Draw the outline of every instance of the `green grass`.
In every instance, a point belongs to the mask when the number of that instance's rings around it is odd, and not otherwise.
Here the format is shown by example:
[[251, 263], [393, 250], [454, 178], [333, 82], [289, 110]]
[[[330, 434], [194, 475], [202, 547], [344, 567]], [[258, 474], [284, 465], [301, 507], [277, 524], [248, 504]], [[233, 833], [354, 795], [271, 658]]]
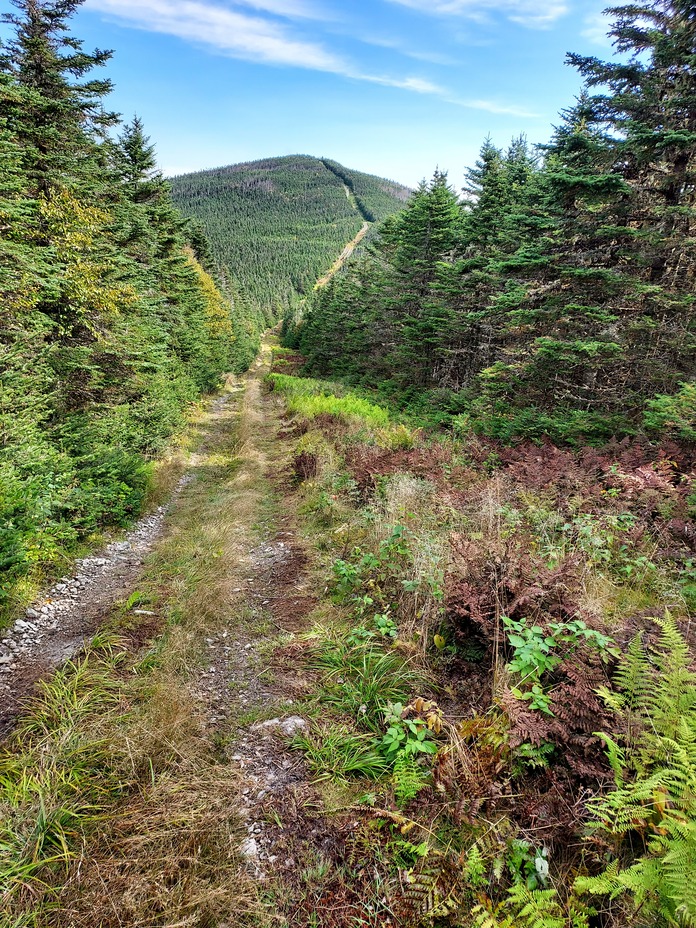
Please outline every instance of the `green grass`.
[[82, 836], [92, 828], [106, 807], [118, 798], [125, 786], [118, 770], [120, 758], [103, 734], [111, 727], [113, 717], [125, 688], [115, 673], [122, 655], [103, 639], [101, 644], [63, 666], [50, 681], [41, 683], [32, 711], [0, 754], [0, 895], [7, 904], [27, 893], [35, 882], [41, 883], [46, 877], [46, 871], [66, 867], [79, 852]]
[[340, 386], [332, 383], [280, 374], [269, 374], [268, 381], [274, 390], [283, 394], [290, 414], [304, 417], [311, 420], [322, 414], [330, 414], [347, 423], [358, 424], [377, 429], [389, 426], [391, 421], [389, 413], [385, 408], [371, 402], [351, 392], [344, 392]]
[[377, 646], [349, 646], [344, 642], [328, 642], [325, 648], [319, 652], [314, 661], [314, 666], [323, 671], [324, 675], [318, 697], [323, 704], [330, 705], [350, 716], [362, 726], [376, 732], [381, 732], [384, 721], [384, 712], [389, 703], [403, 701], [415, 690], [422, 678], [397, 651], [386, 651]]
[[377, 780], [389, 771], [389, 764], [384, 755], [379, 752], [376, 739], [370, 734], [356, 733], [344, 727], [334, 726], [325, 729], [317, 727], [310, 734], [297, 736], [293, 739], [292, 746], [304, 752], [306, 761], [319, 779], [330, 779], [341, 783], [352, 777], [360, 777]]

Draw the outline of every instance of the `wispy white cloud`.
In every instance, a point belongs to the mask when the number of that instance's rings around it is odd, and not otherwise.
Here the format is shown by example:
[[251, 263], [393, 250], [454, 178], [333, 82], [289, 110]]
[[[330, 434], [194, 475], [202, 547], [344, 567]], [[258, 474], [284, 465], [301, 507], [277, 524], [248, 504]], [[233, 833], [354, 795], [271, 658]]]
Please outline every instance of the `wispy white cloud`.
[[427, 50], [421, 50], [413, 49], [404, 43], [395, 38], [383, 36], [368, 36], [363, 34], [354, 36], [355, 39], [363, 44], [391, 50], [400, 55], [416, 60], [443, 66], [452, 66], [458, 63], [457, 59], [453, 56]]
[[530, 28], [547, 28], [568, 12], [569, 8], [565, 0], [389, 0], [392, 2], [429, 14], [464, 17], [484, 22], [493, 13], [503, 14], [509, 19]]
[[581, 31], [581, 35], [589, 40], [593, 43], [607, 48], [612, 46], [612, 38], [608, 35], [608, 31], [611, 25], [611, 19], [600, 11], [598, 11], [585, 17], [584, 22], [584, 27]]
[[[394, 77], [365, 73], [318, 42], [299, 38], [284, 24], [200, 0], [87, 0], [87, 7], [113, 15], [138, 28], [164, 33], [209, 46], [220, 53], [260, 63], [292, 66], [338, 74], [354, 79], [424, 94], [446, 95], [445, 89], [421, 77]], [[257, 6], [284, 8], [288, 11], [296, 4], [272, 0], [244, 0]]]
[[[535, 115], [521, 108], [482, 100], [458, 99], [445, 87], [420, 76], [393, 76], [366, 72], [351, 62], [339, 56], [319, 42], [299, 37], [287, 24], [201, 0], [86, 0], [86, 7], [111, 15], [136, 28], [167, 34], [207, 46], [219, 54], [263, 64], [297, 67], [336, 74], [355, 80], [398, 89], [422, 95], [430, 95], [452, 105], [504, 115], [531, 117]], [[236, 0], [278, 14], [282, 6], [287, 14], [301, 5], [293, 0]]]
[[[252, 16], [230, 8], [196, 0], [87, 0], [86, 7], [116, 16], [139, 28], [172, 35], [191, 41], [203, 43], [225, 54], [258, 62], [297, 66], [311, 69], [344, 73], [348, 65], [319, 43], [296, 37], [284, 24], [258, 16]], [[291, 9], [299, 9], [301, 4], [276, 0], [259, 0], [254, 5], [269, 12], [277, 12], [282, 6], [288, 16]]]
[[347, 75], [361, 80], [365, 80], [374, 83], [407, 90], [422, 94], [430, 94], [445, 97], [447, 93], [446, 89], [430, 81], [416, 77], [398, 78], [394, 78], [363, 74], [356, 73]]
[[541, 114], [529, 110], [519, 106], [498, 103], [498, 102], [479, 99], [468, 99], [452, 97], [447, 97], [447, 102], [464, 108], [484, 111], [496, 115], [510, 116], [527, 119], [534, 119], [541, 118]]
[[324, 19], [326, 15], [325, 11], [303, 0], [236, 0], [238, 6], [242, 6], [288, 18]]

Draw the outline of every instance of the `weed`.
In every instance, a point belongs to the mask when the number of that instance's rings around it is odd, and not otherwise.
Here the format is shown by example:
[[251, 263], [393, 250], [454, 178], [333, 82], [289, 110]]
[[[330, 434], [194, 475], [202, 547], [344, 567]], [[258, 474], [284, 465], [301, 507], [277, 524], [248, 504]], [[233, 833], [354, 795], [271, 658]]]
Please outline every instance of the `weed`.
[[437, 745], [431, 736], [431, 730], [425, 720], [419, 717], [408, 717], [408, 708], [399, 703], [391, 703], [387, 708], [385, 715], [387, 730], [381, 742], [381, 749], [386, 757], [393, 762], [399, 755], [414, 756], [420, 753], [432, 755], [437, 752]]
[[342, 780], [356, 776], [374, 780], [382, 776], [389, 768], [388, 762], [378, 748], [378, 744], [375, 738], [368, 734], [357, 734], [343, 727], [333, 727], [327, 730], [318, 729], [307, 735], [297, 735], [292, 742], [292, 747], [302, 750], [310, 766], [319, 778], [328, 778]]
[[315, 660], [315, 666], [325, 671], [325, 677], [322, 682], [319, 698], [323, 703], [332, 705], [351, 716], [361, 725], [373, 731], [380, 731], [382, 715], [390, 702], [403, 701], [420, 677], [398, 653], [391, 651], [386, 652], [368, 643], [365, 647], [358, 645], [351, 647], [345, 644], [335, 644], [321, 651]]
[[513, 651], [513, 658], [508, 664], [508, 669], [519, 676], [526, 689], [515, 687], [511, 690], [517, 698], [528, 702], [531, 708], [552, 716], [550, 694], [543, 688], [542, 677], [559, 666], [566, 657], [582, 643], [596, 649], [605, 661], [611, 656], [618, 657], [618, 652], [612, 639], [595, 630], [588, 628], [585, 622], [579, 619], [561, 622], [549, 622], [547, 630], [538, 625], [528, 626], [526, 618], [515, 620], [503, 615], [502, 620], [507, 633], [507, 640]]

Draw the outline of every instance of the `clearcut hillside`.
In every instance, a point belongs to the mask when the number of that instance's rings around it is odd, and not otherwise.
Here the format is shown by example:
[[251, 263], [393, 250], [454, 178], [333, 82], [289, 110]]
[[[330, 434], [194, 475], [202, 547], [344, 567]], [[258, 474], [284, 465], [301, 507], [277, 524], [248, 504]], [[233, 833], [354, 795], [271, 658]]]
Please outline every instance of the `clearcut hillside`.
[[216, 257], [242, 285], [247, 297], [274, 317], [297, 296], [309, 293], [316, 281], [332, 264], [345, 245], [359, 232], [364, 222], [378, 222], [402, 209], [411, 192], [408, 188], [395, 182], [346, 168], [334, 161], [302, 155], [293, 155], [228, 166], [179, 176], [171, 179], [174, 200], [185, 215], [200, 220]]

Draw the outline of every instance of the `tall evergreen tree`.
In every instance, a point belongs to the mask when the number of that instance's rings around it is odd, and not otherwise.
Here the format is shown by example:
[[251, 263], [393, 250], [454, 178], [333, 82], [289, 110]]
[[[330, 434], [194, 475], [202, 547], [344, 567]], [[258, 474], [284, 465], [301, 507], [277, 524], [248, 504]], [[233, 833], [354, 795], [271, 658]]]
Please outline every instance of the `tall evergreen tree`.
[[109, 52], [84, 53], [78, 40], [68, 37], [68, 20], [79, 4], [74, 0], [16, 0], [16, 12], [4, 18], [13, 33], [0, 62], [0, 572], [0, 613], [20, 607], [23, 578], [54, 568], [69, 555], [76, 540], [106, 524], [122, 524], [138, 512], [148, 484], [148, 458], [161, 450], [180, 423], [186, 404], [217, 384], [222, 371], [243, 369], [252, 357], [257, 333], [256, 318], [235, 295], [233, 305], [195, 255], [208, 253], [199, 233], [191, 248], [188, 224], [172, 205], [168, 187], [156, 168], [154, 151], [139, 120], [125, 127], [117, 143], [105, 134], [114, 119], [101, 105], [110, 82], [89, 79], [91, 69], [108, 61]]
[[587, 84], [575, 106], [564, 112], [539, 169], [523, 138], [515, 140], [505, 154], [487, 138], [475, 167], [468, 172], [461, 245], [434, 257], [417, 230], [420, 216], [427, 214], [431, 192], [423, 185], [405, 212], [383, 230], [379, 270], [388, 283], [372, 325], [386, 330], [390, 370], [397, 372], [402, 391], [434, 385], [462, 391], [456, 402], [467, 406], [472, 426], [503, 438], [546, 433], [559, 440], [599, 441], [668, 419], [672, 407], [680, 423], [696, 371], [695, 297], [696, 267], [696, 11], [688, 0], [652, 0], [615, 8], [612, 35], [621, 58], [610, 63], [571, 54], [570, 60], [584, 75]]
[[12, 27], [14, 34], [0, 58], [0, 68], [31, 94], [26, 108], [19, 112], [4, 99], [1, 114], [12, 120], [12, 127], [23, 143], [28, 171], [39, 192], [49, 196], [53, 184], [86, 184], [86, 175], [92, 177], [92, 194], [94, 161], [100, 154], [95, 142], [107, 128], [115, 124], [117, 116], [103, 109], [103, 98], [111, 89], [111, 81], [88, 78], [89, 72], [106, 64], [113, 53], [98, 49], [91, 53], [84, 51], [80, 40], [67, 35], [69, 19], [84, 0], [12, 0], [12, 4], [20, 12], [3, 14], [2, 21]]
[[133, 202], [148, 200], [161, 189], [163, 182], [162, 175], [158, 168], [154, 145], [144, 131], [142, 120], [136, 115], [130, 124], [125, 125], [115, 147], [115, 166], [119, 177], [126, 187]]

